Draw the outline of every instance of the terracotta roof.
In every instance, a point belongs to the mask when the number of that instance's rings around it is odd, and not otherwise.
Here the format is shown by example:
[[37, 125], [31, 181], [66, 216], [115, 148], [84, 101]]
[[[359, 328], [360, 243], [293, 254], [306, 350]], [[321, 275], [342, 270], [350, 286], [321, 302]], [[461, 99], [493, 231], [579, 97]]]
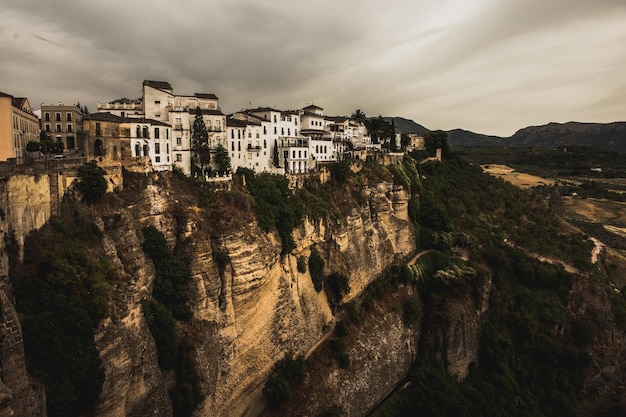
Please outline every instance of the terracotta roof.
[[[204, 115], [224, 115], [221, 110], [211, 109], [201, 109], [201, 113]], [[191, 109], [191, 108], [187, 111], [191, 114], [195, 114], [196, 112], [196, 108]]]
[[227, 126], [234, 127], [238, 127], [245, 128], [247, 124], [246, 123], [245, 121], [240, 120], [232, 118], [227, 118], [226, 123]]
[[275, 112], [279, 112], [281, 111], [270, 107], [259, 107], [257, 108], [251, 109], [247, 109], [246, 112], [254, 113], [255, 112], [265, 112], [270, 111]]
[[163, 81], [144, 80], [143, 84], [144, 86], [146, 85], [156, 89], [163, 90], [173, 90], [172, 86], [167, 82]]
[[123, 118], [121, 117], [108, 112], [98, 112], [96, 113], [91, 113], [83, 118], [83, 120], [108, 121], [117, 122], [122, 122]]
[[109, 102], [112, 104], [139, 104], [141, 103], [141, 99], [135, 99], [122, 98]]
[[350, 118], [343, 116], [325, 116], [325, 119], [331, 121], [335, 123], [343, 123]]
[[320, 118], [325, 118], [325, 116], [317, 114], [313, 112], [307, 111], [305, 110], [303, 113], [304, 116], [310, 116]]
[[17, 108], [23, 109], [25, 102], [27, 102], [27, 99], [23, 97], [13, 97], [12, 101], [12, 105]]
[[207, 99], [218, 100], [218, 98], [215, 94], [209, 93], [195, 93], [194, 96], [198, 98]]

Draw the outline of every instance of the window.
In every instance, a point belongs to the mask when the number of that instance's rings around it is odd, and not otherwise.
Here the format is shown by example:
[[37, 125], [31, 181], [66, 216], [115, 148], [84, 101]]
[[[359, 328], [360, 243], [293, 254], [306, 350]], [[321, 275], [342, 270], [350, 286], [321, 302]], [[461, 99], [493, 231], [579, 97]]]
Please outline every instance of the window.
[[166, 143], [166, 152], [168, 155], [170, 151], [169, 147], [169, 143]]
[[72, 113], [68, 112], [67, 114], [66, 112], [66, 121], [72, 121]]
[[278, 122], [277, 121], [277, 117], [278, 116], [274, 115], [274, 123]]
[[284, 135], [284, 128], [281, 127], [281, 135]]
[[251, 138], [252, 136], [252, 132], [250, 131], [248, 131], [248, 138]]
[[160, 163], [160, 156], [155, 156], [155, 161], [156, 163]]
[[57, 121], [61, 121], [61, 114], [60, 112], [56, 112], [55, 115], [55, 120]]
[[295, 158], [296, 156], [296, 152], [294, 149], [292, 152], [292, 157]]
[[266, 126], [263, 126], [263, 134], [266, 135], [267, 133], [267, 131]]
[[141, 137], [141, 130], [139, 126], [137, 126], [136, 129], [136, 137], [139, 138]]
[[149, 138], [148, 128], [149, 127], [145, 126], [143, 128], [143, 137], [145, 138]]
[[137, 142], [137, 144], [135, 144], [135, 157], [137, 157], [141, 156], [140, 154], [141, 150], [140, 152], [140, 146]]
[[241, 151], [241, 142], [238, 142], [238, 151]]
[[73, 129], [72, 124], [67, 124], [67, 132], [70, 133], [74, 130]]
[[182, 139], [181, 137], [177, 137], [176, 140], [176, 144], [177, 146], [181, 146], [182, 144]]
[[177, 153], [176, 155], [175, 153], [175, 158], [176, 162], [182, 162], [182, 154]]
[[236, 131], [232, 130], [231, 131], [231, 139], [234, 139], [235, 138], [235, 134], [233, 133]]
[[155, 105], [160, 105], [160, 100], [155, 100], [154, 104], [155, 102]]
[[100, 136], [101, 134], [101, 124], [97, 122], [96, 125], [95, 129], [96, 131], [96, 136]]
[[166, 131], [166, 139], [169, 139], [169, 129], [166, 129], [165, 133]]
[[288, 128], [288, 135], [290, 136], [291, 135], [290, 128]]
[[50, 114], [51, 113], [47, 112], [45, 114], [44, 112], [44, 117], [45, 121], [50, 121]]
[[45, 124], [45, 131], [48, 133], [50, 133], [50, 128], [51, 130], [50, 124]]
[[56, 124], [56, 132], [60, 132], [62, 131], [61, 128], [61, 124]]
[[263, 148], [267, 148], [267, 142], [265, 139], [263, 142]]
[[298, 151], [298, 157], [301, 158], [302, 156], [302, 151]]
[[297, 136], [298, 135], [297, 130], [296, 128], [294, 131], [294, 136]]
[[295, 117], [294, 120], [294, 124], [297, 125], [297, 117]]
[[277, 134], [277, 127], [274, 127], [274, 134]]
[[160, 154], [160, 143], [156, 142], [158, 143], [155, 143], [155, 154]]
[[160, 136], [159, 128], [155, 127], [154, 130], [154, 138], [159, 140]]
[[235, 141], [231, 142], [231, 150], [234, 151], [235, 149], [234, 150], [235, 146], [235, 142], [233, 142]]

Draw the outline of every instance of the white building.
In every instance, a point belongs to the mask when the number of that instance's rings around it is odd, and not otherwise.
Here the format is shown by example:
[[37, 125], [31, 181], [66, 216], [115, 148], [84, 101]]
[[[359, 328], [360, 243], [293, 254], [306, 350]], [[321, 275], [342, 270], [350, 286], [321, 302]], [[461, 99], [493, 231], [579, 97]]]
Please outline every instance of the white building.
[[[171, 169], [173, 165], [178, 166], [187, 175], [191, 174], [192, 154], [192, 139], [193, 125], [197, 109], [199, 109], [207, 129], [210, 149], [214, 151], [218, 144], [226, 145], [226, 117], [221, 111], [218, 98], [212, 93], [196, 93], [192, 96], [180, 95], [175, 95], [172, 87], [168, 82], [160, 81], [145, 80], [142, 85], [142, 97], [136, 100], [122, 99], [116, 100], [109, 103], [98, 103], [98, 112], [109, 112], [123, 118], [151, 120], [156, 128], [158, 122], [159, 135], [163, 131], [167, 136], [164, 142], [160, 143], [155, 142], [152, 147], [147, 147], [148, 155], [144, 151], [145, 142], [135, 141], [132, 145], [132, 156], [149, 156], [155, 170]], [[135, 152], [138, 144], [140, 152]], [[149, 138], [139, 137], [142, 141]], [[158, 147], [159, 154], [155, 153]]]
[[132, 157], [149, 157], [154, 170], [158, 171], [171, 170], [173, 165], [171, 160], [172, 140], [172, 130], [169, 124], [156, 120], [141, 118], [125, 118], [126, 122], [130, 123], [131, 145], [131, 153]]

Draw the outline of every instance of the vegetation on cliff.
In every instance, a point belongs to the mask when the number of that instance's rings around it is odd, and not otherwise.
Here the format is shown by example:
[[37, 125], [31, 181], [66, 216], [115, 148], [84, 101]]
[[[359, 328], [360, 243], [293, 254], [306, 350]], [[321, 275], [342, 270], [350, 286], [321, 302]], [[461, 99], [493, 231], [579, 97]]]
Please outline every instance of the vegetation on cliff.
[[89, 412], [99, 397], [104, 379], [104, 372], [94, 340], [94, 331], [99, 322], [109, 314], [107, 308], [110, 289], [108, 282], [111, 278], [113, 269], [103, 253], [100, 240], [101, 233], [79, 206], [67, 200], [61, 207], [61, 215], [52, 218], [45, 226], [29, 235], [25, 242], [23, 263], [18, 263], [15, 254], [11, 260], [11, 279], [13, 283], [17, 308], [20, 313], [29, 372], [46, 386], [47, 411], [50, 417], [83, 415]]
[[176, 378], [176, 385], [169, 391], [175, 416], [190, 417], [202, 400], [199, 376], [193, 358], [193, 349], [189, 342], [178, 335], [176, 320], [189, 320], [192, 314], [187, 304], [187, 296], [185, 285], [190, 277], [189, 263], [187, 259], [179, 255], [172, 253], [163, 234], [153, 226], [147, 226], [142, 229], [144, 239], [143, 248], [152, 260], [155, 266], [155, 273], [153, 293], [154, 300], [147, 300], [142, 303], [143, 313], [151, 333], [154, 337], [157, 349], [159, 366], [164, 370], [174, 369]]

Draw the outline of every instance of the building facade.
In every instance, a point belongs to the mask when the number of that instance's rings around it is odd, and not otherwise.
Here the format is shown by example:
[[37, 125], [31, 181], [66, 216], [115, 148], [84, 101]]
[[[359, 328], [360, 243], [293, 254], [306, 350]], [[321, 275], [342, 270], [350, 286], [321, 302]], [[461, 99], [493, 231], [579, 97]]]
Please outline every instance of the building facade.
[[39, 119], [35, 115], [27, 98], [21, 98], [0, 92], [0, 160], [5, 161], [11, 158], [15, 158], [18, 163], [22, 162], [27, 155], [26, 148], [27, 143], [33, 141], [39, 142]]
[[50, 136], [51, 140], [63, 142], [64, 150], [83, 150], [83, 134], [82, 121], [83, 115], [79, 108], [73, 105], [64, 105], [60, 103], [56, 105], [41, 105], [41, 130]]

